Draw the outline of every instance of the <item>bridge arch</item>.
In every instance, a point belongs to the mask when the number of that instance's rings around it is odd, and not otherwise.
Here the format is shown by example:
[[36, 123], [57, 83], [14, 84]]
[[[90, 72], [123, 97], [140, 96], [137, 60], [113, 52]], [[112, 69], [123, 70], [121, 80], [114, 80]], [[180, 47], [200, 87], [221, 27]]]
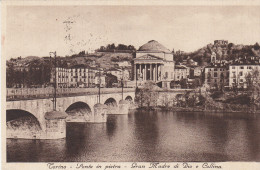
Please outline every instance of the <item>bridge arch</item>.
[[106, 105], [112, 107], [110, 106], [114, 107], [117, 107], [117, 101], [113, 98], [111, 97], [107, 99], [104, 103]]
[[65, 111], [66, 112], [70, 112], [68, 111], [74, 110], [80, 108], [84, 108], [91, 112], [91, 108], [90, 107], [87, 103], [80, 101], [76, 102], [75, 102], [70, 105], [69, 106]]
[[132, 96], [127, 96], [125, 99], [126, 101], [133, 102], [133, 100]]
[[10, 109], [6, 111], [6, 122], [7, 134], [7, 138], [19, 137], [24, 138], [29, 138], [35, 136], [40, 133], [43, 129], [41, 122], [31, 113], [27, 111], [20, 109]]
[[64, 111], [69, 115], [67, 119], [69, 121], [82, 121], [89, 120], [92, 114], [92, 111], [90, 107], [87, 103], [80, 101], [76, 102], [75, 102], [68, 106], [68, 108]]

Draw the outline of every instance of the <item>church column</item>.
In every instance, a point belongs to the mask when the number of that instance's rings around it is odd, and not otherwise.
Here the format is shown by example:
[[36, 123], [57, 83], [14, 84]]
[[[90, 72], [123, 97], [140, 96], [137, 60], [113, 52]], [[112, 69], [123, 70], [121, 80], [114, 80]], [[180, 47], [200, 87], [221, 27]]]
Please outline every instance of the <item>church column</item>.
[[146, 78], [143, 80], [147, 80], [147, 67], [145, 63], [145, 66], [144, 73], [145, 71], [144, 75], [146, 75], [144, 77]]
[[152, 68], [153, 66], [153, 81], [156, 81], [155, 77], [156, 79], [155, 74], [155, 65], [153, 64]]
[[162, 77], [161, 72], [161, 65], [159, 63], [158, 68], [158, 80], [161, 81], [161, 75]]
[[[139, 75], [141, 75], [141, 69], [142, 71], [141, 65], [140, 63], [139, 66]], [[139, 78], [140, 78], [140, 77], [139, 76]]]
[[138, 80], [137, 79], [137, 69], [136, 71], [137, 67], [136, 69], [136, 64], [134, 64], [134, 81]]
[[156, 63], [155, 65], [155, 81], [159, 80], [158, 79], [158, 67]]
[[152, 75], [152, 64], [150, 64], [150, 80], [153, 80]]

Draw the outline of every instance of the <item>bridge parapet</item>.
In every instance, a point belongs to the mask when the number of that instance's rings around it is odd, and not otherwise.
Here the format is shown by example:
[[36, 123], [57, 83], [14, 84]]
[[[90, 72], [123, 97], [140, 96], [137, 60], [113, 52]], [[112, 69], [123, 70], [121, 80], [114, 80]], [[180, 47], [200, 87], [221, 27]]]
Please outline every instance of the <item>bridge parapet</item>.
[[[6, 94], [7, 100], [7, 101], [18, 100], [25, 100], [36, 99], [51, 98], [53, 97], [54, 89], [52, 88], [22, 88], [18, 89], [12, 88], [7, 88]], [[57, 97], [67, 97], [74, 96], [91, 95], [98, 94], [98, 88], [57, 88], [56, 95], [57, 93]], [[115, 93], [119, 93], [121, 92], [121, 88], [101, 88], [101, 94], [108, 94]], [[133, 92], [136, 90], [133, 88], [124, 88], [124, 92]]]

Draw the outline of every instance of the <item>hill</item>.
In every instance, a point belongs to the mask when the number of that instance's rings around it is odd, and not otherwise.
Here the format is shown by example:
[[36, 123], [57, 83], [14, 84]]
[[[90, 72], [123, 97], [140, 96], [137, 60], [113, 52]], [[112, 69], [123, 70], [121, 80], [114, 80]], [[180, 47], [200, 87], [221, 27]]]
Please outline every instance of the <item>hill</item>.
[[217, 55], [217, 59], [226, 60], [231, 60], [233, 61], [240, 58], [247, 57], [252, 57], [252, 56], [256, 57], [260, 57], [260, 47], [258, 43], [254, 45], [236, 45], [232, 43], [228, 43], [230, 44], [221, 45], [217, 44], [209, 44], [193, 52], [189, 53], [175, 54], [175, 58], [176, 62], [181, 62], [184, 60], [192, 59], [197, 62], [201, 65], [206, 65], [210, 63], [211, 56], [214, 51]]

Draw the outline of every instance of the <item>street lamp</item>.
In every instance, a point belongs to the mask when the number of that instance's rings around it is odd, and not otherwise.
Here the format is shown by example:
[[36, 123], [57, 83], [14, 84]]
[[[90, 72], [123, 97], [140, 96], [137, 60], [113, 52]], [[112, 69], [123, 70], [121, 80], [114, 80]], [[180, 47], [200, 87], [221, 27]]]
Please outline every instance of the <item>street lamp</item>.
[[54, 78], [54, 90], [53, 105], [53, 110], [56, 110], [56, 87], [57, 89], [56, 85], [57, 81], [56, 77], [57, 79], [56, 74], [56, 51], [54, 52], [49, 52], [50, 58], [51, 60], [51, 55], [54, 54], [54, 70], [55, 68], [54, 75], [55, 73]]
[[123, 84], [124, 73], [124, 69], [122, 69], [122, 75], [121, 80], [122, 94], [122, 100], [124, 100], [123, 97], [123, 90], [124, 82]]
[[98, 93], [99, 97], [99, 102], [97, 103], [100, 103], [100, 95], [101, 81], [101, 74], [100, 76], [101, 72], [99, 68], [99, 77], [98, 82], [99, 80], [98, 85], [99, 83], [99, 89]]

